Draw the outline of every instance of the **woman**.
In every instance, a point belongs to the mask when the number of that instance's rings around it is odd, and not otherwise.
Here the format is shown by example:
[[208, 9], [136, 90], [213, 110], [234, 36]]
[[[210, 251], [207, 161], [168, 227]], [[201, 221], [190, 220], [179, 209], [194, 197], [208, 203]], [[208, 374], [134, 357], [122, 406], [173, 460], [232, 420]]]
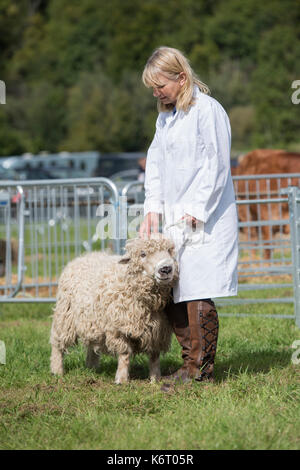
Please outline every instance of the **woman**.
[[145, 176], [145, 188], [144, 219], [140, 229], [140, 237], [149, 237], [151, 232], [158, 232], [160, 217], [164, 219], [164, 233], [174, 239], [177, 250], [179, 265], [179, 281], [173, 290], [173, 302], [168, 306], [167, 313], [176, 336], [182, 348], [183, 366], [169, 377], [171, 384], [177, 381], [184, 382], [194, 379], [212, 381], [218, 334], [218, 315], [212, 298], [237, 295], [237, 260], [238, 254], [237, 233], [237, 216], [234, 192], [230, 169], [231, 130], [228, 116], [220, 104], [210, 96], [208, 87], [198, 79], [183, 54], [176, 49], [161, 46], [150, 56], [143, 73], [143, 81], [146, 86], [153, 88], [153, 95], [157, 98], [159, 114], [156, 124], [156, 133], [148, 151]]

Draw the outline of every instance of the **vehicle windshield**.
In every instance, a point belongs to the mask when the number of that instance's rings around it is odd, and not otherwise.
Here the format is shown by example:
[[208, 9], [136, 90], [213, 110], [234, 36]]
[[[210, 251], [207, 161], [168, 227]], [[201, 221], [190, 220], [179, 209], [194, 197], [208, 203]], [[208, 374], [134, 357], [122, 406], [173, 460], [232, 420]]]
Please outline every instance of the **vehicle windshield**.
[[122, 171], [139, 168], [138, 159], [117, 159], [105, 158], [101, 158], [97, 170], [98, 176], [109, 177], [114, 174]]

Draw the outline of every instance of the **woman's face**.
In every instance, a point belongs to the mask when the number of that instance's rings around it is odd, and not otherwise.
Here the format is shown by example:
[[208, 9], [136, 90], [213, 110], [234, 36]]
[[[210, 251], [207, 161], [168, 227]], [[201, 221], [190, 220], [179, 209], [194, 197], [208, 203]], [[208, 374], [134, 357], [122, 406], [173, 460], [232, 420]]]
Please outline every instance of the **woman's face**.
[[157, 74], [157, 80], [161, 85], [153, 88], [153, 96], [157, 98], [164, 104], [172, 104], [176, 105], [177, 97], [181, 89], [185, 82], [186, 78], [183, 72], [178, 75], [179, 76], [177, 80], [172, 80], [168, 78], [162, 74]]

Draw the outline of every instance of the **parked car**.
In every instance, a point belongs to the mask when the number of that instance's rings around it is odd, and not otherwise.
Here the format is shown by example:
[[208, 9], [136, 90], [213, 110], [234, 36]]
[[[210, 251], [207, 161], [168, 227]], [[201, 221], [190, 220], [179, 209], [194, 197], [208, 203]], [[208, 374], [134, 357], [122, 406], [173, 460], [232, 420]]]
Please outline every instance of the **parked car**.
[[40, 168], [25, 168], [23, 169], [18, 171], [19, 176], [21, 180], [36, 180], [51, 179], [55, 179], [56, 177], [54, 173], [50, 172], [47, 170]]
[[47, 171], [54, 172], [57, 178], [82, 178], [91, 177], [99, 159], [99, 152], [94, 151], [80, 152], [66, 152], [64, 151], [56, 154], [52, 154], [45, 152], [35, 155], [28, 153], [18, 156], [0, 157], [0, 165], [6, 169], [12, 169], [20, 171], [29, 167], [38, 169], [39, 168]]
[[99, 157], [97, 166], [93, 172], [93, 176], [110, 178], [117, 173], [122, 172], [128, 170], [140, 170], [140, 160], [145, 158], [145, 154], [138, 152], [133, 152], [131, 153], [115, 153], [103, 154]]
[[20, 179], [18, 172], [14, 170], [10, 169], [2, 168], [4, 167], [0, 166], [0, 180], [16, 180]]
[[110, 176], [110, 178], [116, 185], [119, 189], [121, 189], [126, 185], [129, 183], [138, 181], [141, 173], [139, 169], [135, 167], [135, 169], [120, 171]]

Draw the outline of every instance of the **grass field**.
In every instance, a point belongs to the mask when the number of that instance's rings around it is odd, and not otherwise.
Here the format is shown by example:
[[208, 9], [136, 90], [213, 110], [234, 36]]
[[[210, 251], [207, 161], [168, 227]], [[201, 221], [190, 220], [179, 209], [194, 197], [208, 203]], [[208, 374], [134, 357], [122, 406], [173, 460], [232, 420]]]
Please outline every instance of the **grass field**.
[[[193, 383], [176, 387], [174, 391], [166, 394], [160, 391], [160, 384], [151, 384], [147, 381], [148, 367], [147, 357], [139, 355], [131, 363], [131, 384], [116, 386], [113, 382], [116, 366], [116, 358], [102, 356], [100, 372], [84, 369], [84, 349], [80, 346], [71, 350], [65, 359], [67, 373], [62, 379], [50, 376], [49, 367], [50, 346], [49, 341], [52, 305], [15, 305], [1, 304], [0, 309], [0, 340], [6, 343], [6, 364], [0, 365], [0, 449], [169, 449], [300, 449], [300, 434], [299, 365], [292, 363], [292, 343], [300, 337], [300, 332], [293, 320], [260, 318], [220, 318], [220, 330], [216, 364], [216, 382], [212, 384]], [[161, 358], [162, 371], [165, 375], [180, 365], [180, 350], [174, 337], [171, 351]], [[258, 314], [272, 312], [272, 305], [251, 305], [246, 308]], [[292, 305], [281, 306], [285, 313], [293, 313]]]

